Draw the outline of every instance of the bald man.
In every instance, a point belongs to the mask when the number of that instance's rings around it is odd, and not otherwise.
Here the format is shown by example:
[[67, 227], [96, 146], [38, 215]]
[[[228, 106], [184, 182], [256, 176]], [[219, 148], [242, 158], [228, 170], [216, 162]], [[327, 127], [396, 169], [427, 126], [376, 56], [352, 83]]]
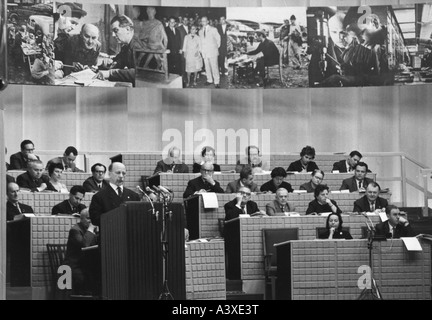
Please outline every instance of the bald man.
[[69, 38], [65, 46], [64, 58], [62, 62], [66, 65], [74, 66], [73, 68], [69, 67], [64, 67], [64, 72], [67, 76], [70, 72], [75, 72], [89, 68], [98, 64], [98, 58], [101, 48], [101, 43], [99, 42], [100, 32], [96, 26], [92, 24], [84, 24], [79, 35], [74, 35]]
[[101, 215], [120, 206], [122, 204], [127, 201], [140, 201], [139, 195], [133, 191], [124, 187], [126, 172], [126, 167], [121, 162], [114, 162], [109, 167], [109, 186], [95, 194], [92, 198], [89, 210], [90, 216], [93, 224], [100, 227], [100, 219]]
[[24, 204], [19, 202], [19, 193], [20, 189], [19, 185], [13, 182], [12, 182], [7, 185], [7, 221], [9, 221], [17, 219], [17, 217], [22, 217], [22, 214], [27, 213], [32, 213], [34, 212], [31, 206]]

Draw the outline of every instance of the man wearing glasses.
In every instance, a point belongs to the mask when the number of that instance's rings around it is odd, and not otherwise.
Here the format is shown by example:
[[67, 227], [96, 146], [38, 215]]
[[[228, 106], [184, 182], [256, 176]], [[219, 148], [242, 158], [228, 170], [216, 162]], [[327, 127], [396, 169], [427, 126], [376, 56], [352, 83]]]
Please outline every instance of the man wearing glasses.
[[212, 162], [205, 162], [201, 167], [200, 171], [201, 175], [198, 177], [189, 181], [186, 189], [183, 195], [185, 199], [195, 194], [206, 192], [224, 193], [224, 190], [220, 186], [219, 182], [213, 179], [214, 168]]
[[247, 187], [241, 187], [239, 191], [236, 195], [236, 198], [225, 204], [224, 207], [226, 216], [225, 217], [225, 221], [227, 221], [240, 216], [240, 215], [255, 216], [259, 216], [266, 215], [264, 212], [259, 210], [257, 203], [251, 200], [251, 190]]
[[24, 140], [23, 142], [22, 140], [20, 147], [21, 147], [21, 151], [11, 155], [10, 158], [10, 165], [9, 170], [27, 170], [27, 166], [30, 161], [36, 160], [40, 160], [38, 156], [34, 155], [34, 150], [35, 150], [33, 142], [30, 140]]
[[99, 163], [95, 163], [91, 168], [92, 176], [88, 178], [84, 181], [83, 186], [86, 192], [97, 192], [103, 189], [109, 185], [109, 183], [103, 178], [105, 178], [106, 168], [103, 164]]

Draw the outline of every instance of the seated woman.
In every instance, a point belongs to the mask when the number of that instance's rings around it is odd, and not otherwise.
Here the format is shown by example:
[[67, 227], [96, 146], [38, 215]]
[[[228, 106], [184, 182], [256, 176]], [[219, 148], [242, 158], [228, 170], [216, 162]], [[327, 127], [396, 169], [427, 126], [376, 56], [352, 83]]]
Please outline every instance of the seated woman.
[[314, 193], [315, 199], [309, 203], [306, 213], [306, 215], [312, 214], [313, 215], [318, 215], [322, 213], [329, 212], [341, 214], [342, 212], [335, 201], [328, 198], [329, 191], [329, 187], [326, 185], [318, 185], [315, 189]]
[[326, 222], [326, 230], [320, 233], [318, 236], [319, 239], [354, 239], [348, 231], [342, 230], [343, 221], [341, 215], [337, 213], [332, 213], [327, 217]]
[[289, 192], [293, 192], [293, 189], [290, 183], [284, 181], [287, 175], [287, 173], [284, 168], [280, 167], [275, 167], [271, 172], [271, 177], [272, 179], [263, 184], [260, 188], [261, 193], [262, 192], [275, 193], [279, 188], [283, 188], [287, 190]]
[[69, 191], [67, 187], [64, 183], [61, 182], [61, 179], [62, 173], [64, 169], [63, 165], [60, 163], [52, 163], [48, 168], [48, 173], [50, 178], [50, 182], [55, 189], [58, 191], [56, 192], [64, 193], [68, 193]]
[[324, 178], [324, 173], [323, 171], [319, 169], [315, 169], [312, 173], [311, 175], [312, 177], [310, 181], [301, 185], [299, 189], [302, 190], [306, 190], [308, 194], [309, 193], [313, 193], [316, 187], [321, 184]]
[[214, 171], [219, 172], [221, 171], [220, 167], [218, 164], [214, 163], [215, 157], [215, 149], [209, 146], [204, 146], [201, 152], [201, 156], [202, 158], [200, 163], [195, 162], [193, 165], [193, 173], [199, 173], [201, 169], [201, 165], [206, 162], [210, 162], [213, 163]]

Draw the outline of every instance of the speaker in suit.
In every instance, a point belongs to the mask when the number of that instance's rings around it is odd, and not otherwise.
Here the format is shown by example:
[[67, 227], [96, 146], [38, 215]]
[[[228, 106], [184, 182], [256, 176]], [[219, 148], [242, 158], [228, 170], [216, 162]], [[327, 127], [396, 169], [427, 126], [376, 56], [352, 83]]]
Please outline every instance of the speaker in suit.
[[182, 75], [182, 67], [180, 50], [182, 49], [181, 44], [181, 36], [179, 31], [173, 26], [171, 22], [172, 18], [170, 18], [170, 25], [165, 28], [168, 40], [167, 49], [171, 51], [168, 55], [168, 66], [169, 72], [175, 74]]
[[207, 17], [203, 17], [201, 21], [203, 26], [199, 31], [199, 35], [201, 39], [201, 53], [204, 60], [206, 76], [207, 78], [207, 84], [213, 83], [219, 88], [220, 79], [218, 61], [219, 52], [219, 48], [221, 44], [221, 38], [216, 28], [208, 25], [208, 21]]
[[227, 71], [225, 68], [225, 61], [227, 54], [227, 37], [228, 25], [227, 25], [224, 17], [221, 17], [220, 20], [221, 23], [217, 25], [217, 30], [219, 34], [221, 39], [221, 44], [220, 42], [218, 61], [219, 69], [222, 74], [226, 73]]
[[[345, 179], [342, 182], [342, 186], [341, 184], [340, 190], [347, 190], [347, 189], [351, 192], [355, 192], [359, 190], [359, 182], [353, 175], [353, 177]], [[365, 177], [363, 181], [360, 182], [361, 188], [362, 188], [366, 189], [369, 183], [372, 182], [373, 182], [373, 180]]]
[[6, 211], [7, 217], [7, 221], [8, 221], [14, 220], [14, 216], [22, 214], [27, 213], [34, 213], [33, 208], [30, 206], [19, 202], [13, 203], [11, 201], [7, 201], [7, 213]]
[[354, 205], [353, 212], [371, 212], [376, 210], [377, 209], [384, 209], [388, 206], [388, 202], [386, 199], [379, 197], [376, 198], [375, 202], [375, 206], [374, 210], [371, 210], [370, 203], [370, 202], [367, 197], [367, 194], [354, 202]]

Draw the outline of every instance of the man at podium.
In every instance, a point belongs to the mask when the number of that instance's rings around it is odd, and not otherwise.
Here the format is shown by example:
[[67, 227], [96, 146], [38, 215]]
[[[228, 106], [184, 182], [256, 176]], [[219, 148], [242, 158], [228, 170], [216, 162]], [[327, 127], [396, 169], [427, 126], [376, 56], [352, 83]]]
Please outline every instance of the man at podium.
[[100, 216], [105, 213], [118, 207], [126, 201], [140, 201], [139, 195], [133, 191], [124, 187], [124, 181], [126, 173], [126, 167], [121, 162], [113, 162], [109, 167], [109, 186], [95, 194], [92, 198], [89, 210], [92, 223], [97, 226], [100, 226]]

